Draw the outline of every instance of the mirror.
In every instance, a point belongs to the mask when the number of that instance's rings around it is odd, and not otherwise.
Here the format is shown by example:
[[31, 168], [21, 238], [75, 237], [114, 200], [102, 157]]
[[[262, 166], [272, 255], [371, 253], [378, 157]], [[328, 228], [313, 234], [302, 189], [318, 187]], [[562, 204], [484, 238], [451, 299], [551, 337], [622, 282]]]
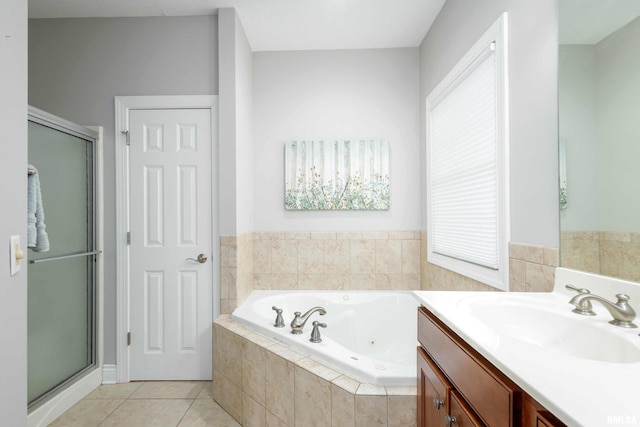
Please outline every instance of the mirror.
[[640, 0], [558, 0], [559, 33], [559, 121], [560, 181], [561, 266], [640, 282]]

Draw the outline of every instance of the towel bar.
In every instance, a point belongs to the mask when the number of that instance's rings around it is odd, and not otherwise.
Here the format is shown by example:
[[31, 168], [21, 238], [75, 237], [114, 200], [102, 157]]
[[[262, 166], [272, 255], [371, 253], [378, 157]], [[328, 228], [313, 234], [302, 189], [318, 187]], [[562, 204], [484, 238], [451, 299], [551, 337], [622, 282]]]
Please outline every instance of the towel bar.
[[28, 171], [28, 175], [34, 175], [38, 172], [34, 169], [29, 168]]

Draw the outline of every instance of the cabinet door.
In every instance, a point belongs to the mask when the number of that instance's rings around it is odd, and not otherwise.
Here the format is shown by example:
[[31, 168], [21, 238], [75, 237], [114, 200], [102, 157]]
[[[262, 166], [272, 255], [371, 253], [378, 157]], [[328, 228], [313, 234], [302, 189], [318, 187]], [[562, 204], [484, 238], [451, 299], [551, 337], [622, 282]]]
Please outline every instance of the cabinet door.
[[418, 371], [418, 391], [417, 395], [418, 403], [418, 427], [444, 427], [447, 407], [448, 392], [451, 387], [444, 376], [422, 348], [418, 347], [418, 355], [417, 359]]
[[466, 403], [457, 391], [452, 390], [450, 393], [448, 417], [445, 421], [445, 426], [450, 427], [466, 427], [485, 426], [485, 424], [478, 418], [470, 407]]

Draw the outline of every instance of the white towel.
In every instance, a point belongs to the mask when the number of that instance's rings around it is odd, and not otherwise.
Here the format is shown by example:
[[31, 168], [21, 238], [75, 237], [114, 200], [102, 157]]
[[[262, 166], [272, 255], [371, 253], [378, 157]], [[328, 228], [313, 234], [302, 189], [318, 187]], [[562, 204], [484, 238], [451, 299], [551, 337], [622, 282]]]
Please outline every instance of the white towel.
[[40, 186], [38, 172], [32, 165], [28, 165], [28, 170], [33, 170], [35, 173], [28, 175], [28, 206], [27, 229], [27, 246], [37, 252], [45, 252], [49, 250], [49, 241], [48, 236], [45, 230], [46, 226], [44, 222], [44, 213]]

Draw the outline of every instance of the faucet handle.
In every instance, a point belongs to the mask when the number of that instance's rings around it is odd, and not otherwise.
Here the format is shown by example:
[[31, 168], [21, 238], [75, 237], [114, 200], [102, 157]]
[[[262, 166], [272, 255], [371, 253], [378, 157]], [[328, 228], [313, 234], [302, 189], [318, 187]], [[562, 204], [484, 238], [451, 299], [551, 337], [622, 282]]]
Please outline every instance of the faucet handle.
[[319, 331], [319, 327], [325, 328], [327, 327], [326, 323], [320, 323], [319, 321], [315, 321], [311, 324], [313, 324], [313, 329], [309, 341], [313, 343], [318, 343], [322, 342], [321, 336]]
[[630, 298], [627, 294], [621, 293], [617, 294], [616, 293], [617, 300], [617, 304], [625, 303], [629, 301], [630, 299]]
[[564, 288], [575, 291], [581, 294], [589, 294], [591, 293], [588, 289], [584, 288], [578, 288], [572, 285], [573, 284], [568, 284], [564, 286], [566, 287]]
[[277, 315], [276, 314], [276, 319], [274, 325], [275, 327], [280, 328], [284, 327], [285, 325], [284, 320], [282, 314], [283, 310], [274, 306], [272, 306], [272, 310], [276, 311]]

